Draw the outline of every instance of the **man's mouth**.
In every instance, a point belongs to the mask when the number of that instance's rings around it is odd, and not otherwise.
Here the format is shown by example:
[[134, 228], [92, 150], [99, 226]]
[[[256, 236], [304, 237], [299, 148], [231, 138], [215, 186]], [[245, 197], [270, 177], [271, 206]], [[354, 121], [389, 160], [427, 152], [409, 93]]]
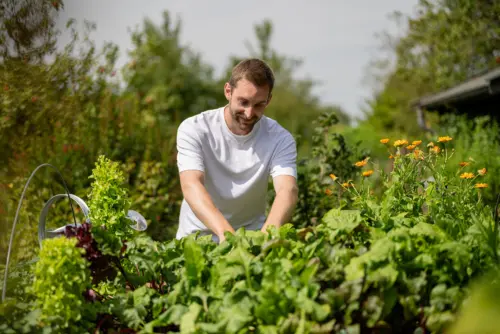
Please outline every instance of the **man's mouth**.
[[241, 123], [245, 125], [251, 125], [255, 122], [252, 120], [247, 120], [240, 118], [240, 123]]

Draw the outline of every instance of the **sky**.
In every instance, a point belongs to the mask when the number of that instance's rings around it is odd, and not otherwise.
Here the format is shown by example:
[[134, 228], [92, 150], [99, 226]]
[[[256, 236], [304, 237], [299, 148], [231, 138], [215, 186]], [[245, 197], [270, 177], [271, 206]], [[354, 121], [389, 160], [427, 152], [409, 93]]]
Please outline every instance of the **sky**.
[[[201, 54], [204, 61], [214, 67], [216, 76], [227, 66], [230, 55], [248, 56], [248, 51], [243, 41], [248, 40], [255, 46], [254, 26], [269, 18], [273, 24], [272, 47], [281, 54], [302, 59], [303, 64], [296, 74], [300, 77], [309, 77], [320, 82], [313, 92], [325, 104], [336, 104], [353, 117], [362, 117], [362, 106], [373, 91], [373, 87], [367, 86], [365, 80], [369, 62], [381, 54], [378, 48], [381, 43], [376, 34], [385, 31], [394, 34], [398, 33], [398, 25], [387, 16], [395, 10], [411, 15], [418, 0], [279, 0], [258, 0], [242, 2], [237, 6], [236, 1], [222, 0], [203, 1], [199, 0], [65, 0], [65, 9], [60, 15], [60, 22], [64, 23], [70, 18], [76, 19], [81, 29], [84, 19], [96, 23], [96, 28], [91, 37], [99, 48], [106, 42], [113, 42], [120, 47], [120, 56], [117, 65], [122, 67], [128, 60], [127, 51], [132, 47], [129, 29], [141, 26], [144, 19], [148, 18], [158, 25], [162, 23], [162, 12], [167, 9], [172, 17], [181, 21], [181, 43], [186, 44]], [[60, 46], [69, 41], [68, 34], [63, 34], [59, 41]]]

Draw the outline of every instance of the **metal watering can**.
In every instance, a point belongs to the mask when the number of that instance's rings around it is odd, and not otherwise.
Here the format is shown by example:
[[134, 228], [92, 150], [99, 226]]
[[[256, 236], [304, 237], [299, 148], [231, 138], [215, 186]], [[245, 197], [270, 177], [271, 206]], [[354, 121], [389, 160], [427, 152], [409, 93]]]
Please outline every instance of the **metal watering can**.
[[[80, 226], [81, 224], [76, 223], [76, 219], [73, 207], [72, 201], [76, 202], [76, 203], [84, 214], [86, 222], [91, 223], [89, 216], [89, 209], [86, 203], [79, 197], [73, 194], [70, 194], [65, 181], [58, 169], [50, 164], [46, 163], [41, 165], [40, 165], [32, 172], [24, 187], [16, 212], [11, 233], [7, 255], [2, 294], [2, 301], [4, 303], [7, 285], [8, 269], [13, 239], [21, 205], [25, 195], [26, 190], [31, 180], [38, 170], [43, 167], [51, 167], [58, 173], [62, 180], [66, 193], [67, 194], [58, 194], [50, 198], [45, 204], [40, 213], [38, 227], [38, 236], [40, 248], [42, 246], [42, 242], [44, 239], [62, 236], [67, 225], [68, 226]], [[70, 205], [74, 219], [74, 224], [70, 224], [51, 230], [46, 230], [46, 219], [51, 205], [57, 201], [66, 197], [70, 199]], [[128, 210], [126, 217], [133, 223], [129, 227], [138, 231], [145, 231], [147, 228], [147, 223], [144, 217], [134, 210]]]
[[[75, 226], [75, 224], [68, 224], [53, 230], [46, 230], [46, 219], [50, 208], [53, 203], [68, 196], [67, 194], [57, 194], [49, 199], [45, 204], [40, 214], [38, 228], [38, 236], [40, 247], [42, 247], [42, 241], [47, 238], [51, 238], [61, 236], [64, 232], [66, 226]], [[128, 210], [126, 217], [134, 223], [129, 226], [133, 229], [139, 231], [145, 231], [147, 228], [147, 222], [143, 216], [134, 210]], [[89, 209], [86, 203], [79, 197], [73, 194], [69, 194], [70, 199], [76, 202], [76, 203], [84, 214], [87, 223], [91, 223], [89, 216]], [[80, 226], [81, 224], [76, 223], [76, 226]]]

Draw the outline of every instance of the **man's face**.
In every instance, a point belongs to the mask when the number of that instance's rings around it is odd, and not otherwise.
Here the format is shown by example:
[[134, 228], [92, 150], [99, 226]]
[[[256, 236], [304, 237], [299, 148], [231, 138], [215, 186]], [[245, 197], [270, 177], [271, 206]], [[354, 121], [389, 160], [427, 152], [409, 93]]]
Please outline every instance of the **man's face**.
[[229, 103], [229, 115], [225, 117], [229, 127], [233, 133], [240, 135], [245, 135], [251, 132], [254, 126], [260, 119], [263, 115], [265, 109], [269, 103], [271, 98], [268, 87], [258, 87], [245, 79], [241, 79], [237, 83], [235, 88], [231, 90], [231, 86], [226, 82], [224, 89], [225, 95]]

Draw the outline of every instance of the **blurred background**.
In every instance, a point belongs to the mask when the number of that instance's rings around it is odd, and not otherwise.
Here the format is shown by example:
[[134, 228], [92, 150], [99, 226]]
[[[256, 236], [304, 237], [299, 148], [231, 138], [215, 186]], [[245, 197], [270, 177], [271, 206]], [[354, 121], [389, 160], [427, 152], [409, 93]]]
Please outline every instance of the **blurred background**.
[[[35, 168], [42, 163], [50, 163], [60, 171], [70, 192], [86, 200], [91, 182], [89, 178], [99, 155], [103, 154], [122, 165], [133, 209], [145, 216], [149, 225], [146, 233], [159, 240], [169, 240], [175, 235], [181, 195], [177, 174], [175, 140], [177, 126], [187, 117], [225, 104], [223, 89], [232, 67], [244, 57], [259, 57], [268, 62], [276, 73], [277, 82], [273, 99], [266, 113], [292, 132], [298, 143], [300, 200], [292, 222], [298, 227], [317, 224], [327, 210], [342, 205], [349, 208], [349, 199], [341, 199], [340, 194], [326, 195], [325, 190], [331, 183], [330, 172], [344, 180], [357, 179], [355, 162], [368, 157], [383, 170], [390, 171], [391, 161], [384, 146], [378, 141], [382, 138], [435, 141], [438, 136], [452, 136], [454, 151], [450, 167], [467, 160], [487, 169], [485, 199], [492, 204], [500, 189], [500, 132], [498, 128], [500, 85], [500, 3], [496, 1], [455, 0], [451, 1], [400, 0], [370, 1], [255, 1], [237, 6], [235, 2], [98, 0], [4, 0], [0, 5], [0, 223], [0, 272], [4, 265], [14, 218], [25, 183]], [[27, 189], [15, 232], [12, 264], [32, 258], [38, 247], [37, 231], [40, 212], [50, 197], [65, 192], [60, 176], [52, 169], [40, 169]], [[62, 226], [73, 221], [67, 199], [53, 204], [47, 222], [49, 228]], [[372, 182], [375, 195], [382, 179], [375, 173]], [[270, 183], [269, 204], [274, 199]]]

